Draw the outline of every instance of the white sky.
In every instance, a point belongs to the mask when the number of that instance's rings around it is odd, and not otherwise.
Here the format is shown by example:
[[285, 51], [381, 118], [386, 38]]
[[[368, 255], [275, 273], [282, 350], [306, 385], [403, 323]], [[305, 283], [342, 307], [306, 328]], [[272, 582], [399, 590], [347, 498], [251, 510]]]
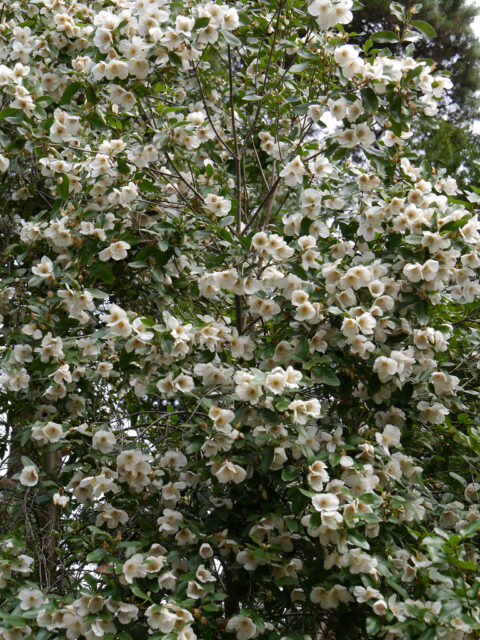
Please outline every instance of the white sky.
[[[475, 32], [478, 38], [480, 38], [480, 16], [478, 16], [473, 20], [472, 25], [473, 31]], [[475, 6], [480, 7], [480, 0], [472, 0], [471, 5]]]
[[[478, 38], [480, 39], [480, 14], [472, 22], [472, 29]], [[473, 124], [473, 129], [475, 133], [480, 133], [480, 120], [478, 120]], [[480, 0], [472, 0], [471, 4], [475, 6], [480, 7]]]

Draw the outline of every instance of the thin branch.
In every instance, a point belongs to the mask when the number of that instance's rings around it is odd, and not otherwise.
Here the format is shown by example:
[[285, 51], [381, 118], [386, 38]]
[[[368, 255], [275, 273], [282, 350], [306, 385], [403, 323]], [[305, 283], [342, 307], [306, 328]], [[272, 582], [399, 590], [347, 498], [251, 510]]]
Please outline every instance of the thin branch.
[[192, 67], [194, 71], [199, 87], [200, 92], [203, 104], [206, 112], [207, 118], [217, 138], [231, 156], [235, 154], [234, 153], [219, 134], [212, 120], [209, 107], [208, 108], [207, 103], [200, 77], [198, 71], [198, 67], [192, 63]]

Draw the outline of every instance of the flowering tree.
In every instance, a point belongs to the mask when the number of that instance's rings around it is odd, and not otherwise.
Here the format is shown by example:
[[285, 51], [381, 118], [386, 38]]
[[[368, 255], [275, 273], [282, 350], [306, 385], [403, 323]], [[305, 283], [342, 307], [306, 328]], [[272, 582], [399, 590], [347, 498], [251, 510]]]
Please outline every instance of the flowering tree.
[[[353, 7], [351, 0], [240, 0], [227, 4], [149, 0], [34, 0], [1, 4], [2, 102], [0, 121], [2, 220], [0, 298], [3, 327], [1, 390], [3, 456], [0, 553], [1, 639], [140, 640], [360, 638], [471, 639], [480, 635], [478, 457], [480, 453], [477, 377], [480, 224], [476, 212], [480, 191], [461, 193], [452, 179], [422, 162], [421, 151], [407, 149], [411, 119], [434, 116], [449, 79], [414, 55], [414, 41], [430, 35], [430, 26], [395, 7], [398, 30], [373, 34], [361, 50], [347, 42]], [[394, 57], [384, 45], [390, 42], [408, 43], [405, 57]]]

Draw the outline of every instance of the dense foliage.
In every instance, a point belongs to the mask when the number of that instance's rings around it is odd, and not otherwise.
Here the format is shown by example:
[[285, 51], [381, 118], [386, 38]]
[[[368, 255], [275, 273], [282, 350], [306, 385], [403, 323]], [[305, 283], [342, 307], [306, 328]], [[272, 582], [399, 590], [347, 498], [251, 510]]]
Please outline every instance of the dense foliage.
[[[368, 0], [354, 15], [348, 29], [357, 33], [350, 41], [363, 45], [373, 32], [383, 30], [397, 31], [406, 28], [410, 20], [426, 20], [431, 26], [436, 36], [416, 43], [416, 57], [433, 59], [437, 69], [446, 70], [451, 73], [452, 85], [443, 97], [438, 116], [434, 118], [418, 118], [411, 125], [413, 136], [409, 142], [413, 149], [421, 150], [427, 160], [441, 167], [462, 186], [480, 183], [480, 170], [479, 159], [480, 137], [472, 131], [472, 126], [478, 117], [480, 88], [480, 44], [472, 29], [472, 20], [479, 11], [478, 5], [467, 0], [426, 0], [421, 3], [406, 0], [396, 3], [385, 2], [381, 0]], [[402, 52], [407, 42], [389, 43], [394, 53]]]
[[[391, 3], [380, 0], [368, 0], [355, 14], [349, 29], [357, 32], [360, 42], [373, 31], [401, 29], [410, 19], [427, 21], [436, 33], [435, 38], [425, 39], [416, 44], [416, 53], [417, 57], [433, 59], [438, 69], [448, 70], [451, 74], [452, 86], [444, 97], [441, 107], [441, 111], [448, 114], [448, 118], [461, 126], [465, 121], [470, 122], [478, 116], [478, 92], [480, 88], [480, 44], [472, 29], [472, 20], [479, 12], [478, 6], [468, 0], [425, 0], [417, 3], [412, 0], [402, 0], [396, 3]], [[398, 19], [399, 13], [404, 15], [407, 19]], [[402, 44], [394, 46], [402, 48]]]
[[[433, 32], [426, 22], [408, 17], [408, 28], [372, 34], [362, 48], [350, 43], [348, 34], [355, 9], [350, 0], [241, 0], [227, 4], [149, 0], [38, 0], [2, 4], [0, 83], [4, 94], [0, 120], [2, 222], [0, 288], [3, 340], [0, 385], [3, 453], [0, 555], [1, 639], [169, 640], [362, 638], [471, 640], [480, 634], [478, 458], [480, 454], [478, 399], [480, 256], [479, 188], [461, 191], [453, 179], [404, 145], [419, 115], [433, 117], [452, 81], [414, 53]], [[382, 48], [392, 43], [401, 44], [401, 54]], [[335, 119], [335, 133], [324, 124]]]

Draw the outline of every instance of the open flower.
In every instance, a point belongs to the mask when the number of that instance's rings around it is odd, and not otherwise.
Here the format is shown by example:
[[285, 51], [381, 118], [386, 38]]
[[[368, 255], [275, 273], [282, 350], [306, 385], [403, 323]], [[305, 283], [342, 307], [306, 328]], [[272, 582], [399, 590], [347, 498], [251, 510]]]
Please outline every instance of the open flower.
[[26, 610], [40, 607], [44, 602], [44, 598], [42, 592], [38, 589], [23, 588], [19, 591], [18, 598], [20, 601], [20, 607], [22, 610]]
[[254, 622], [248, 616], [242, 615], [236, 615], [229, 619], [226, 627], [227, 631], [235, 631], [237, 640], [248, 640], [257, 636], [258, 634], [258, 630]]
[[98, 254], [101, 261], [107, 261], [111, 259], [117, 261], [122, 260], [126, 258], [128, 254], [128, 249], [130, 249], [130, 245], [126, 242], [122, 241], [118, 241], [111, 244], [106, 248], [104, 249]]
[[147, 575], [148, 569], [148, 565], [144, 564], [142, 554], [133, 554], [124, 564], [122, 570], [124, 578], [126, 583], [132, 584], [134, 578], [143, 578]]
[[20, 475], [19, 482], [24, 486], [30, 487], [34, 486], [38, 483], [39, 479], [38, 473], [36, 467], [32, 465], [29, 465], [24, 467]]

